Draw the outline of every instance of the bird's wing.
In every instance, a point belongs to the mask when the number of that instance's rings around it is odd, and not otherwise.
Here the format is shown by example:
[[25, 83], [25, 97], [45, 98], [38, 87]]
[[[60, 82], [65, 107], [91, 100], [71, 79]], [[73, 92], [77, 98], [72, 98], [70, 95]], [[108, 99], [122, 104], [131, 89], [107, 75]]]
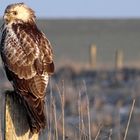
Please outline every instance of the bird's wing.
[[34, 65], [34, 62], [37, 58], [39, 54], [39, 50], [36, 43], [33, 40], [23, 29], [22, 31], [18, 30], [17, 32], [14, 32], [12, 29], [4, 32], [3, 31], [2, 39], [3, 37], [1, 44], [3, 46], [1, 52], [4, 63], [9, 69], [10, 70], [17, 75], [21, 79], [29, 79], [35, 76], [36, 72]]
[[41, 50], [40, 53], [40, 57], [39, 55], [38, 59], [36, 59], [35, 63], [35, 67], [38, 73], [43, 73], [47, 72], [49, 74], [53, 74], [54, 72], [54, 67], [53, 58], [53, 54], [51, 45], [49, 41], [43, 33], [41, 33], [41, 37], [39, 43], [39, 49]]
[[52, 74], [54, 71], [53, 54], [52, 49], [50, 43], [43, 33], [42, 33], [38, 30], [36, 26], [33, 29], [32, 27], [30, 28], [26, 26], [18, 26], [18, 24], [15, 28], [14, 26], [13, 29], [6, 31], [3, 33], [2, 38], [2, 43], [0, 43], [4, 46], [2, 50], [2, 57], [5, 64], [5, 65], [21, 79], [29, 79], [35, 76], [37, 73], [41, 75], [44, 74]]

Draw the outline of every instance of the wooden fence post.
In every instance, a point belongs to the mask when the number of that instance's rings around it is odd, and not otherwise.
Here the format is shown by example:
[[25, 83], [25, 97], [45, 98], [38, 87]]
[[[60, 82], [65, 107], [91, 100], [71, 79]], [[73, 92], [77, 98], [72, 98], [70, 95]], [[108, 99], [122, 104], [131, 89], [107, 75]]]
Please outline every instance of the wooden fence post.
[[37, 140], [39, 139], [39, 135], [37, 134], [31, 135], [29, 128], [24, 107], [23, 108], [22, 103], [19, 103], [14, 95], [14, 92], [8, 91], [5, 94], [5, 118], [4, 122], [5, 120], [4, 136], [4, 140], [30, 140], [28, 139], [33, 140]]
[[97, 57], [96, 59], [97, 55], [97, 49], [95, 44], [92, 44], [90, 48], [90, 64], [92, 68], [92, 69], [96, 70], [97, 64], [96, 65], [97, 61], [96, 63], [97, 59], [96, 61]]
[[124, 55], [123, 57], [123, 51], [121, 49], [117, 49], [115, 55], [115, 69], [118, 70], [122, 69], [123, 67], [123, 59]]

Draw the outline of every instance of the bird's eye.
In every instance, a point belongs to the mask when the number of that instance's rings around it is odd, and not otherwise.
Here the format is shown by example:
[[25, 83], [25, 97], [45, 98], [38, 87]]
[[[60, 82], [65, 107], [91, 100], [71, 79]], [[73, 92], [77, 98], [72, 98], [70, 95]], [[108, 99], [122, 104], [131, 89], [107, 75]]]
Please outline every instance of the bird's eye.
[[14, 13], [12, 14], [17, 15], [17, 12], [15, 11], [12, 12]]

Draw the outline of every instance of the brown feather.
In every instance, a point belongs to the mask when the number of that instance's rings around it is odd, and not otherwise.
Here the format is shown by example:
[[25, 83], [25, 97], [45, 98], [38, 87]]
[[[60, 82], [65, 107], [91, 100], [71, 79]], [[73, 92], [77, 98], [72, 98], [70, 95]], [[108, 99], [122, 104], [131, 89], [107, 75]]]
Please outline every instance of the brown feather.
[[[48, 82], [49, 78], [49, 74], [55, 73], [54, 72], [53, 54], [52, 50], [51, 45], [49, 41], [43, 33], [39, 31], [34, 21], [34, 12], [29, 8], [22, 4], [18, 5], [21, 6], [25, 6], [29, 12], [30, 14], [30, 18], [32, 19], [26, 20], [29, 22], [25, 22], [20, 19], [15, 20], [12, 24], [8, 25], [5, 25], [2, 33], [2, 37], [0, 45], [0, 50], [5, 69], [8, 79], [11, 81], [16, 92], [21, 98], [24, 105], [28, 113], [28, 116], [30, 128], [33, 133], [35, 132], [39, 132], [41, 129], [45, 127], [46, 123], [45, 112], [45, 108], [44, 103], [45, 105], [45, 92]], [[16, 4], [8, 7], [8, 13], [13, 6], [17, 6], [18, 4]]]
[[55, 69], [54, 68], [54, 63], [52, 61], [52, 63], [45, 65], [44, 64], [44, 69], [46, 69], [47, 73], [51, 75], [52, 74], [53, 74]]
[[37, 76], [31, 79], [27, 80], [23, 79], [19, 79], [17, 75], [16, 75], [12, 72], [6, 67], [5, 68], [7, 76], [11, 82], [11, 79], [14, 83], [14, 88], [16, 92], [20, 97], [24, 105], [26, 110], [27, 110], [29, 122], [30, 128], [32, 133], [37, 133], [39, 132], [41, 128], [45, 128], [46, 124], [45, 108], [44, 104], [45, 104], [44, 98], [45, 94], [45, 90], [46, 84], [44, 83], [48, 81], [43, 80], [42, 81], [43, 77]]

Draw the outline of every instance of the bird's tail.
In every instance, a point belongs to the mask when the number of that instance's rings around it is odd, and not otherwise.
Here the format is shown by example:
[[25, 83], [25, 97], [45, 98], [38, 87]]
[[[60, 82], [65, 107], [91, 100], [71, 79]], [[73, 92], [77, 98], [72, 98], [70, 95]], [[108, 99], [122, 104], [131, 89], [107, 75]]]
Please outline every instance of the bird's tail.
[[[28, 97], [24, 96], [23, 103], [27, 111], [27, 117], [29, 124], [30, 129], [32, 133], [36, 133], [40, 132], [40, 130], [45, 128], [46, 124], [45, 105], [44, 105], [45, 103], [43, 99], [38, 99], [32, 96], [33, 97]], [[28, 96], [30, 96], [33, 94], [28, 94]]]

